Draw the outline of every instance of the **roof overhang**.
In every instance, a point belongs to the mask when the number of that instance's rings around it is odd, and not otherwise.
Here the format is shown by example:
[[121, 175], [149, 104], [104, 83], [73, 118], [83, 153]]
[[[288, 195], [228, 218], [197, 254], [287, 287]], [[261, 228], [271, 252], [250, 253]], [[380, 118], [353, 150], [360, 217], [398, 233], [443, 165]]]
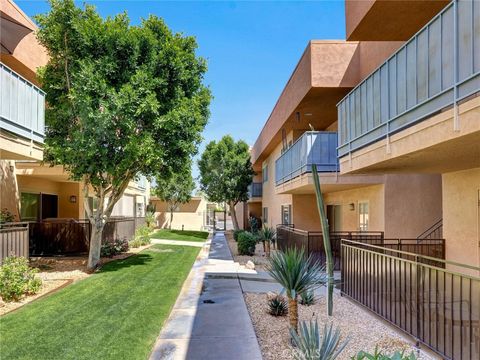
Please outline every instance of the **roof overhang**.
[[405, 41], [409, 39], [451, 1], [449, 0], [416, 0], [412, 1], [402, 0], [345, 0], [345, 12], [347, 40], [354, 41]]

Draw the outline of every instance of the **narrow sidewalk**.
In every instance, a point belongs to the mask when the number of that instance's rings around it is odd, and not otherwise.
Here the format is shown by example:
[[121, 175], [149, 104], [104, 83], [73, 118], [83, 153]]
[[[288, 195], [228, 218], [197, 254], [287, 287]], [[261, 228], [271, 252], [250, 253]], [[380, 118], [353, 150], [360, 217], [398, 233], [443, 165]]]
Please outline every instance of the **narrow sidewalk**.
[[238, 264], [234, 263], [224, 233], [216, 233], [211, 242], [204, 245], [185, 282], [175, 305], [156, 342], [152, 351], [150, 360], [179, 359], [199, 360], [203, 359], [260, 360], [261, 355], [258, 343], [243, 296], [241, 286], [237, 277], [223, 278], [218, 274], [237, 274]]

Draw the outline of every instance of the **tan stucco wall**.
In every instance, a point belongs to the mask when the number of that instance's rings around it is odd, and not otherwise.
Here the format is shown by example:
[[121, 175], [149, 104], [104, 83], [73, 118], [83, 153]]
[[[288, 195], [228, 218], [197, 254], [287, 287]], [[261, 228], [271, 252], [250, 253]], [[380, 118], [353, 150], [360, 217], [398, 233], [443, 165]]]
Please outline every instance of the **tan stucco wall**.
[[385, 189], [385, 238], [415, 238], [442, 218], [442, 183], [441, 176], [437, 174], [397, 174], [386, 176]]
[[[480, 236], [479, 232], [480, 222], [480, 168], [476, 168], [468, 170], [448, 173], [442, 175], [443, 189], [443, 235], [446, 240], [446, 259], [475, 266], [480, 266]], [[477, 271], [477, 276], [480, 275]]]
[[[188, 203], [179, 205], [178, 210], [174, 212], [172, 225], [172, 229], [182, 229], [182, 224], [185, 230], [202, 230], [205, 224], [205, 220], [207, 207], [207, 201], [202, 198], [194, 198]], [[151, 200], [151, 204], [155, 206], [156, 210], [155, 216], [157, 221], [157, 225], [161, 228], [168, 228], [170, 225], [170, 214], [167, 207], [167, 203], [159, 200]]]
[[[341, 205], [342, 221], [342, 231], [355, 231], [359, 230], [359, 222], [358, 203], [368, 201], [369, 205], [369, 231], [384, 231], [384, 225], [385, 221], [384, 216], [384, 185], [375, 185], [371, 186], [324, 194], [324, 200], [326, 205]], [[354, 210], [350, 210], [350, 204], [354, 203]]]
[[19, 220], [19, 196], [14, 167], [14, 163], [10, 161], [0, 160], [0, 210], [6, 209], [15, 216], [15, 220]]
[[[84, 218], [83, 213], [83, 205], [80, 190], [79, 183], [71, 182], [58, 182], [46, 179], [29, 176], [17, 175], [17, 178], [19, 193], [25, 192], [32, 193], [41, 193], [54, 195], [58, 195], [58, 218]], [[76, 203], [71, 203], [69, 197], [73, 195], [77, 197]]]
[[[268, 181], [263, 184], [263, 188], [262, 207], [268, 207], [268, 219], [262, 219], [262, 222], [268, 224], [268, 226], [275, 226], [281, 223], [281, 205], [292, 205], [292, 195], [279, 195], [275, 194], [275, 161], [281, 154], [282, 145], [280, 142], [274, 150], [266, 159], [263, 164], [268, 164]], [[287, 142], [293, 139], [293, 134], [292, 132], [287, 135]]]

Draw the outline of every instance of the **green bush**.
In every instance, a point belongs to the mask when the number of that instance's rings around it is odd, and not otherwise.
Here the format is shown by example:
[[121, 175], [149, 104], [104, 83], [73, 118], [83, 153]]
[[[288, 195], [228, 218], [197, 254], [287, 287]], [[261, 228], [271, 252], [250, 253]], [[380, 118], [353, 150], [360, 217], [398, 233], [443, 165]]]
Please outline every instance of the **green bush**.
[[150, 229], [155, 227], [155, 212], [149, 211], [148, 210], [145, 214], [145, 220], [146, 226]]
[[14, 222], [15, 220], [15, 216], [6, 208], [5, 208], [0, 211], [0, 223], [7, 223]]
[[16, 301], [20, 300], [23, 296], [37, 293], [40, 289], [42, 283], [41, 279], [36, 276], [38, 270], [29, 267], [28, 260], [24, 257], [18, 257], [12, 256], [4, 259], [3, 264], [0, 268], [0, 295], [5, 302]]
[[242, 233], [246, 231], [244, 230], [234, 230], [233, 235], [235, 241], [238, 241], [238, 236]]
[[251, 233], [249, 232], [244, 232], [238, 235], [238, 242], [237, 246], [239, 255], [248, 255], [250, 256], [254, 254], [257, 241], [256, 237]]
[[137, 248], [141, 246], [147, 245], [151, 243], [151, 239], [149, 235], [151, 231], [151, 230], [148, 226], [144, 225], [136, 229], [134, 239], [127, 244], [132, 248]]
[[102, 243], [101, 250], [101, 256], [104, 257], [109, 257], [125, 252], [127, 252], [129, 248], [129, 244], [126, 238], [120, 239], [118, 238], [111, 242]]

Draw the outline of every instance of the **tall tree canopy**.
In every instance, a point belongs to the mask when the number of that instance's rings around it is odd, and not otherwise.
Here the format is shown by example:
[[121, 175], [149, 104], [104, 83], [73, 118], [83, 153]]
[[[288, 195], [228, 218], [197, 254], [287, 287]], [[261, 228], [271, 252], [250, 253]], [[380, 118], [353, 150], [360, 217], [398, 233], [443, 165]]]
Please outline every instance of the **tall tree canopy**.
[[214, 141], [209, 143], [198, 162], [200, 173], [200, 180], [201, 188], [205, 193], [210, 201], [228, 203], [235, 230], [239, 228], [235, 210], [235, 205], [239, 202], [248, 200], [248, 187], [252, 182], [254, 174], [255, 175], [250, 158], [249, 146], [244, 141], [240, 140], [237, 142], [230, 136], [226, 134], [218, 143]]
[[197, 45], [194, 38], [172, 33], [161, 19], [151, 15], [138, 26], [131, 26], [126, 13], [103, 19], [92, 6], [77, 8], [72, 0], [50, 0], [50, 12], [36, 17], [39, 26], [38, 39], [47, 50], [50, 57], [48, 64], [39, 72], [41, 83], [47, 94], [46, 120], [48, 127], [45, 143], [44, 161], [65, 166], [74, 180], [83, 181], [86, 199], [90, 188], [98, 199], [98, 210], [94, 213], [85, 199], [85, 206], [93, 227], [88, 267], [96, 267], [100, 254], [101, 234], [115, 204], [122, 195], [129, 182], [140, 174], [151, 176], [158, 173], [168, 173], [179, 167], [196, 152], [209, 115], [210, 91], [201, 83], [207, 67], [205, 60], [195, 55]]
[[169, 227], [171, 230], [173, 219], [173, 215], [179, 204], [184, 204], [190, 201], [192, 193], [195, 188], [195, 183], [192, 177], [191, 172], [190, 161], [180, 170], [175, 172], [170, 176], [166, 178], [164, 177], [156, 177], [156, 186], [153, 191], [154, 194], [163, 201], [167, 203], [168, 210], [170, 213], [170, 218]]

